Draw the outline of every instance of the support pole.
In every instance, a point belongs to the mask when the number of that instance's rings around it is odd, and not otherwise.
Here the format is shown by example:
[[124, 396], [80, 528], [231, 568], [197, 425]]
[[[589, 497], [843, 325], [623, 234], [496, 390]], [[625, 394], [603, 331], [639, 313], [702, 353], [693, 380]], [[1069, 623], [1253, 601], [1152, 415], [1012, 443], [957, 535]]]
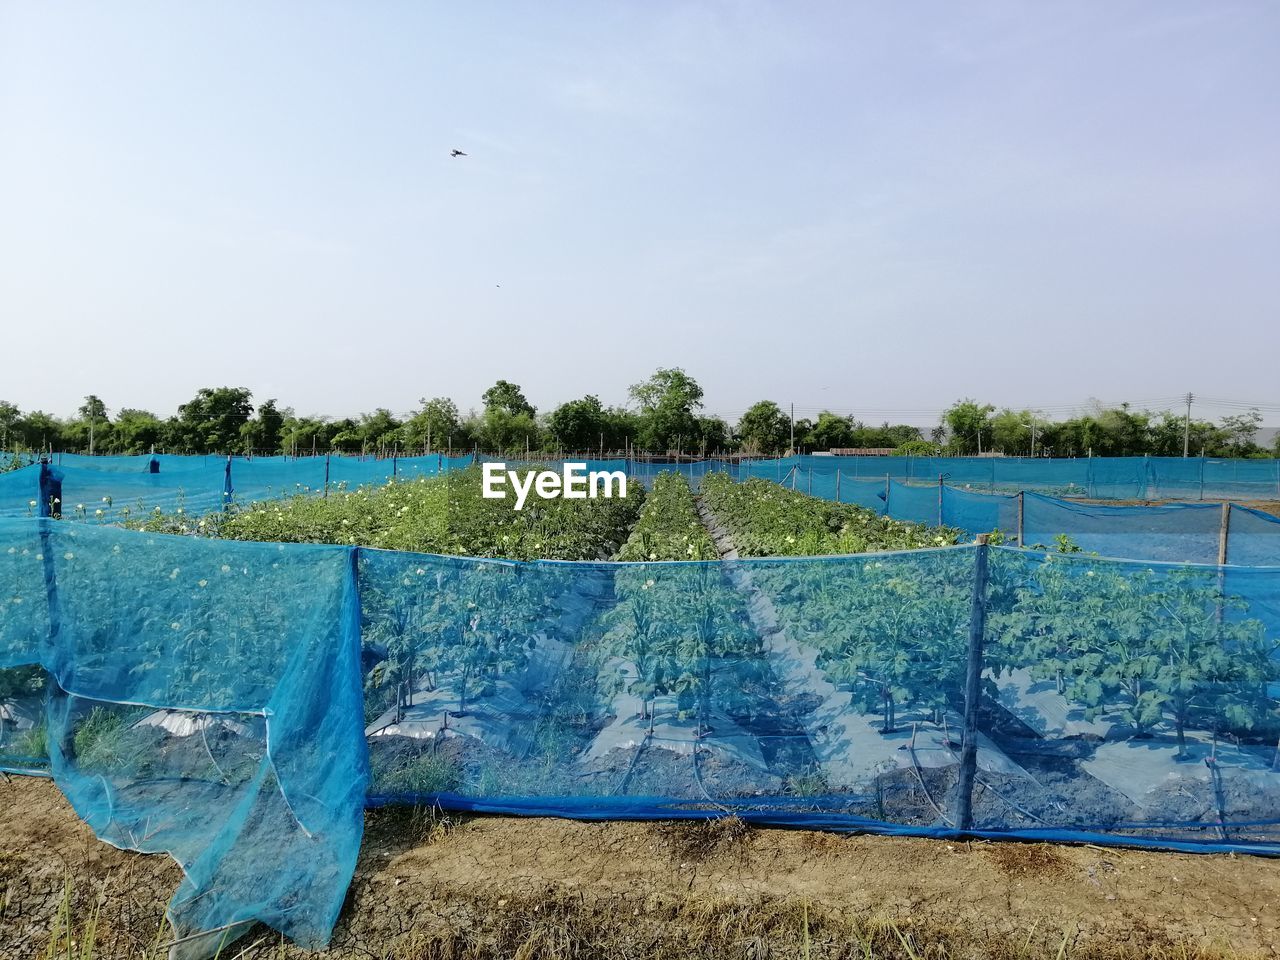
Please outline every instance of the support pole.
[[807, 483], [807, 493], [812, 496], [812, 490], [813, 468], [811, 464], [808, 468]]
[[229, 508], [233, 495], [232, 476], [232, 458], [229, 454], [226, 459], [224, 470], [224, 484], [222, 509], [225, 513]]
[[329, 490], [330, 476], [330, 454], [326, 453], [324, 484], [324, 498], [327, 499]]
[[48, 518], [57, 519], [61, 517], [62, 507], [62, 482], [52, 471], [49, 460], [43, 456], [40, 461], [40, 470], [38, 484], [39, 497], [37, 507], [37, 515], [42, 518]]
[[986, 596], [988, 580], [988, 535], [980, 534], [977, 538], [966, 672], [963, 735], [961, 744], [959, 776], [957, 784], [954, 821], [958, 830], [972, 830], [972, 810], [973, 790], [976, 772], [977, 736], [977, 718], [981, 693], [981, 678], [983, 669], [986, 616]]
[[1016, 545], [1020, 548], [1024, 546], [1024, 491], [1019, 491], [1017, 498], [1017, 522]]
[[841, 472], [840, 468], [837, 468], [835, 479], [835, 501], [840, 504], [841, 501]]
[[937, 503], [937, 524], [940, 528], [943, 524], [944, 511], [943, 498], [943, 494], [944, 490], [943, 475], [939, 473], [938, 480]]
[[1230, 519], [1231, 503], [1225, 501], [1222, 505], [1218, 553], [1218, 565], [1226, 565], [1228, 557], [1228, 546], [1230, 526]]

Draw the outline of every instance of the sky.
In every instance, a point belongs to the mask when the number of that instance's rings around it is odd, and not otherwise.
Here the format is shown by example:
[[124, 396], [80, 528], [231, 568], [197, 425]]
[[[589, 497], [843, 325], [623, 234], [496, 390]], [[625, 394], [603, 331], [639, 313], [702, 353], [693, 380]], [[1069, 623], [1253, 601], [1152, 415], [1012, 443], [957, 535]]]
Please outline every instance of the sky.
[[1261, 403], [1267, 423], [1280, 424], [1280, 5], [1271, 2], [887, 3], [644, 2], [626, 3], [30, 3], [0, 0], [0, 399], [68, 417], [86, 395], [167, 415], [202, 386], [242, 385], [306, 414], [412, 410], [423, 396], [451, 396], [465, 412], [497, 378], [517, 381], [540, 411], [590, 392], [613, 404], [658, 367], [682, 366], [705, 387], [707, 410], [733, 419], [756, 400], [926, 425], [961, 396], [1063, 416], [1093, 399], [1165, 409], [1190, 390], [1207, 418]]

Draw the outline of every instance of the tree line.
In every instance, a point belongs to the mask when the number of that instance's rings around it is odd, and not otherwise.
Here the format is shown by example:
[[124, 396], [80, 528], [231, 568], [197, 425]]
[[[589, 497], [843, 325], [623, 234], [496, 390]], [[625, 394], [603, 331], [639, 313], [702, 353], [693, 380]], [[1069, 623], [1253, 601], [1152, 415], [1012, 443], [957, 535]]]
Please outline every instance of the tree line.
[[970, 399], [959, 400], [942, 413], [938, 426], [927, 432], [907, 424], [867, 425], [853, 416], [823, 410], [815, 419], [792, 419], [776, 401], [754, 403], [735, 424], [703, 412], [703, 388], [681, 368], [660, 368], [651, 377], [630, 387], [628, 407], [606, 406], [592, 394], [540, 413], [516, 383], [500, 379], [482, 395], [482, 408], [463, 414], [449, 397], [423, 398], [414, 414], [400, 418], [384, 407], [347, 419], [300, 415], [271, 398], [255, 404], [251, 390], [241, 387], [205, 387], [167, 419], [133, 407], [110, 411], [103, 399], [90, 394], [72, 419], [61, 419], [41, 411], [23, 412], [13, 403], [0, 401], [0, 448], [13, 455], [50, 451], [110, 454], [289, 454], [336, 453], [381, 455], [478, 450], [499, 455], [582, 453], [682, 454], [706, 456], [724, 452], [756, 456], [855, 448], [891, 449], [906, 455], [1117, 456], [1181, 456], [1185, 444], [1190, 454], [1217, 457], [1280, 456], [1280, 437], [1269, 450], [1257, 443], [1261, 417], [1256, 409], [1225, 417], [1218, 424], [1169, 412], [1098, 406], [1087, 414], [1055, 421], [1030, 410], [1001, 409]]

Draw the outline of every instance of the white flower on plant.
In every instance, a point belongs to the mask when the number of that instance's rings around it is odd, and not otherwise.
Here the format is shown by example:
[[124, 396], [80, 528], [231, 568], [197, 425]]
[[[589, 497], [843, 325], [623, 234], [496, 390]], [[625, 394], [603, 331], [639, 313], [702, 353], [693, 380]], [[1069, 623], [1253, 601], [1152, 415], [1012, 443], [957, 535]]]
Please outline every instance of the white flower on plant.
[[181, 629], [181, 624], [178, 622], [171, 622], [171, 628], [176, 631]]
[[228, 564], [223, 564], [220, 569], [222, 573], [230, 573], [231, 568]]
[[203, 588], [207, 587], [208, 583], [207, 579], [201, 579], [198, 583], [199, 587]]
[[169, 579], [173, 580], [177, 578], [180, 572], [180, 568], [176, 567], [170, 572]]
[[69, 551], [64, 554], [64, 559], [69, 561], [74, 559], [74, 553]]

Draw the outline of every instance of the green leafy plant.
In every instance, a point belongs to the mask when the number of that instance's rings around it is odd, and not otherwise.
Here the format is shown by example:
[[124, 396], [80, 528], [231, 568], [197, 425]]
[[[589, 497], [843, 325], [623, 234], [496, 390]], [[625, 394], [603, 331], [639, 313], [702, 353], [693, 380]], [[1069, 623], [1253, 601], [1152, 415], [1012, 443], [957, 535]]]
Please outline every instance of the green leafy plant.
[[1262, 621], [1248, 617], [1248, 602], [1224, 591], [1215, 572], [1192, 568], [1161, 570], [1098, 563], [1050, 553], [1037, 561], [1023, 582], [1012, 587], [1006, 608], [992, 616], [991, 627], [999, 641], [992, 653], [1004, 665], [1029, 667], [1033, 676], [1054, 680], [1059, 693], [1084, 707], [1089, 720], [1104, 714], [1114, 716], [1142, 737], [1163, 725], [1171, 725], [1177, 737], [1180, 756], [1185, 756], [1186, 730], [1193, 725], [1215, 731], [1250, 731], [1274, 719], [1266, 687], [1280, 679], [1279, 643], [1268, 637]]
[[688, 481], [677, 473], [662, 472], [658, 475], [630, 536], [618, 553], [618, 559], [625, 561], [712, 560], [718, 557], [716, 546], [699, 517]]
[[956, 528], [933, 527], [893, 520], [856, 506], [833, 503], [787, 489], [774, 482], [756, 478], [738, 484], [726, 473], [711, 473], [702, 479], [702, 496], [717, 518], [728, 527], [741, 556], [810, 556], [859, 553], [888, 550], [907, 550], [956, 544], [963, 534]]

